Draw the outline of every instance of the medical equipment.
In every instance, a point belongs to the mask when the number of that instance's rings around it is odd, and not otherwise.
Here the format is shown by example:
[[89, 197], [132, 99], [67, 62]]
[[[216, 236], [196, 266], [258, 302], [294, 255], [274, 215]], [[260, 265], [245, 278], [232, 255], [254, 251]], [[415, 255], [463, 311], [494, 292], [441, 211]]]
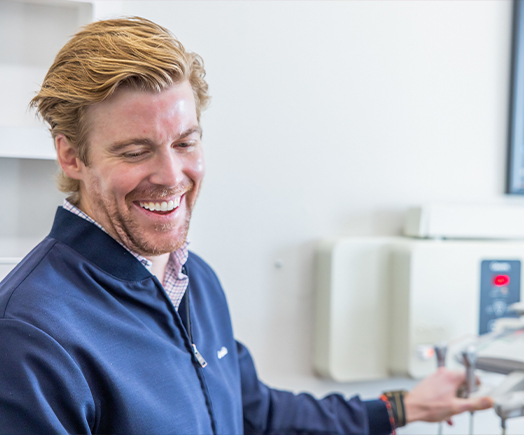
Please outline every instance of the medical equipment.
[[[524, 241], [461, 240], [431, 240], [402, 237], [346, 238], [324, 242], [320, 247], [317, 264], [317, 279], [315, 367], [320, 374], [339, 381], [350, 381], [385, 378], [392, 374], [423, 378], [435, 370], [433, 343], [446, 342], [450, 344], [449, 353], [455, 353], [453, 340], [464, 337], [474, 340], [478, 335], [490, 332], [498, 318], [517, 315], [508, 311], [508, 306], [523, 299], [521, 266], [524, 261]], [[458, 364], [454, 359], [449, 359], [450, 368], [457, 368]]]
[[[315, 368], [322, 375], [340, 381], [349, 381], [384, 378], [396, 374], [420, 378], [434, 371], [433, 343], [448, 342], [466, 336], [473, 340], [478, 336], [490, 332], [498, 318], [518, 316], [507, 309], [511, 304], [524, 300], [521, 267], [524, 260], [524, 208], [510, 205], [473, 206], [433, 204], [408, 211], [403, 233], [410, 237], [352, 237], [323, 241], [318, 249], [317, 266]], [[458, 364], [455, 360], [450, 360], [451, 369]]]
[[505, 435], [506, 431], [506, 420], [509, 418], [519, 417], [524, 415], [524, 391], [519, 391], [511, 394], [506, 397], [499, 400], [495, 402], [494, 407], [495, 411], [501, 419], [502, 435]]
[[445, 343], [440, 343], [436, 345], [435, 344], [434, 349], [437, 360], [437, 367], [445, 367], [447, 350], [447, 344]]
[[409, 237], [435, 239], [495, 239], [499, 240], [506, 239], [524, 239], [524, 208], [518, 205], [509, 205], [454, 204], [437, 203], [412, 208], [407, 211], [402, 234]]
[[[524, 371], [514, 371], [509, 373], [503, 382], [489, 393], [494, 401], [494, 409], [496, 414], [500, 417], [501, 421], [502, 434], [505, 435], [506, 431], [506, 421], [511, 418], [524, 416]], [[486, 369], [490, 369], [501, 373], [507, 371], [512, 364], [523, 365], [524, 361], [522, 360], [524, 348], [519, 349], [517, 346], [514, 350], [516, 359], [493, 358], [488, 355], [477, 358], [476, 352], [472, 361], [470, 351], [467, 350], [463, 351], [463, 361], [467, 371], [468, 392], [473, 378], [475, 377], [471, 373], [471, 364], [476, 360], [480, 361], [480, 366]], [[489, 346], [491, 344], [496, 343], [500, 344], [501, 340], [507, 344], [516, 342], [511, 340], [513, 335], [521, 336], [524, 332], [524, 328], [519, 330], [507, 331], [483, 338], [479, 342]], [[473, 413], [471, 413], [470, 419], [470, 434], [473, 434]]]
[[[502, 434], [506, 432], [506, 421], [511, 418], [524, 416], [524, 318], [515, 319], [501, 319], [496, 322], [494, 332], [479, 337], [474, 344], [466, 344], [462, 351], [456, 354], [455, 358], [461, 360], [467, 371], [468, 391], [475, 380], [470, 368], [474, 366], [478, 369], [489, 372], [493, 372], [507, 375], [505, 379], [497, 386], [487, 393], [494, 401], [494, 410], [501, 420]], [[524, 309], [523, 304], [514, 304], [509, 308], [522, 316]]]
[[[473, 345], [469, 345], [462, 353], [462, 360], [464, 365], [466, 369], [466, 389], [467, 393], [466, 397], [470, 397], [477, 389], [476, 375], [475, 372], [477, 360], [477, 354], [476, 349]], [[472, 411], [470, 414], [470, 419], [469, 434], [473, 435], [473, 428], [474, 414]]]
[[477, 387], [475, 371], [477, 362], [477, 353], [476, 349], [473, 345], [469, 345], [467, 349], [462, 352], [462, 357], [464, 365], [466, 369], [466, 381], [467, 393], [468, 397], [478, 389]]
[[[445, 367], [447, 351], [447, 347], [446, 343], [439, 343], [434, 346], [434, 350], [437, 361], [437, 366], [438, 368], [443, 367]], [[438, 435], [442, 435], [443, 429], [443, 422], [440, 422], [439, 425], [438, 431]]]
[[524, 372], [516, 371], [508, 375], [501, 385], [500, 385], [491, 392], [491, 395], [494, 399], [494, 409], [496, 413], [501, 419], [502, 432], [504, 435], [506, 428], [506, 419], [524, 416]]
[[[518, 318], [524, 313], [523, 275], [521, 270], [524, 259], [524, 211], [519, 207], [422, 207], [409, 212], [404, 232], [412, 237], [376, 237], [344, 238], [321, 242], [317, 259], [317, 282], [315, 367], [320, 374], [339, 381], [349, 381], [386, 378], [392, 374], [421, 378], [435, 371], [435, 355], [438, 367], [445, 364], [452, 369], [464, 364], [468, 373], [468, 394], [476, 394], [476, 369], [508, 375], [517, 370], [524, 373], [524, 320]], [[524, 415], [524, 381], [522, 385], [500, 385], [493, 394], [485, 391], [477, 394], [491, 395], [504, 429], [507, 418]], [[469, 431], [473, 432], [473, 415], [471, 415]]]

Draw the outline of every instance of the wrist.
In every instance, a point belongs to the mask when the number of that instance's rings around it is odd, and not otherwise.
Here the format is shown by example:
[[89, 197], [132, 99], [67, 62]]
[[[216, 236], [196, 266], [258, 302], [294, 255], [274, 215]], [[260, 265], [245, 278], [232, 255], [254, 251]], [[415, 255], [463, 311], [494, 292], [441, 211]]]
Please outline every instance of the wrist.
[[407, 395], [407, 391], [403, 390], [397, 390], [391, 391], [384, 392], [381, 398], [385, 403], [393, 430], [397, 428], [402, 427], [407, 423], [406, 412], [404, 400]]
[[415, 400], [413, 400], [413, 396], [407, 393], [404, 399], [404, 405], [406, 416], [406, 424], [411, 422], [424, 420], [424, 410], [422, 406]]

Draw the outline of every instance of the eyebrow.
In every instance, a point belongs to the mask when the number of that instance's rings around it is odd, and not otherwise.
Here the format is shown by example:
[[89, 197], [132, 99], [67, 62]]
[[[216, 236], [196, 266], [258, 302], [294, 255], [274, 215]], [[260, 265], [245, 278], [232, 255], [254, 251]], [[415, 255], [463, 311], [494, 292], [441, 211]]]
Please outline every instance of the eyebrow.
[[[130, 145], [137, 145], [154, 146], [155, 142], [150, 139], [146, 138], [131, 138], [127, 139], [113, 143], [109, 148], [109, 152], [116, 153], [126, 147]], [[201, 127], [193, 127], [182, 132], [177, 140], [183, 139], [197, 132], [202, 137], [202, 131]]]

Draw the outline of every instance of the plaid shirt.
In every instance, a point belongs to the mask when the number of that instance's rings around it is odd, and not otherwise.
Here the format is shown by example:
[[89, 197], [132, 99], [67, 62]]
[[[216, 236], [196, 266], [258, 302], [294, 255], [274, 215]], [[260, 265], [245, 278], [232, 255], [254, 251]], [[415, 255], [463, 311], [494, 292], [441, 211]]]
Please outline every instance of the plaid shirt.
[[[180, 249], [170, 254], [166, 268], [163, 281], [163, 287], [177, 311], [188, 285], [188, 276], [182, 273], [182, 269], [188, 258], [188, 244], [187, 240]], [[63, 205], [65, 209], [82, 218], [92, 223], [107, 233], [107, 231], [98, 223], [78, 208], [65, 199]], [[135, 257], [151, 272], [152, 262], [146, 258], [130, 250], [124, 245], [118, 242]]]

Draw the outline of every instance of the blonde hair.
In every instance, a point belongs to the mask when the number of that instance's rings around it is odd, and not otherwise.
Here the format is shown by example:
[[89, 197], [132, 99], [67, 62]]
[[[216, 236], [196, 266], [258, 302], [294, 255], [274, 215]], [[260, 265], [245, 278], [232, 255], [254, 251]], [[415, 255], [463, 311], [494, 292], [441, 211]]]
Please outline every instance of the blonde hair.
[[[54, 140], [58, 134], [63, 134], [75, 149], [79, 158], [88, 165], [88, 127], [86, 119], [86, 108], [90, 105], [103, 101], [110, 97], [120, 85], [126, 85], [137, 89], [159, 92], [176, 83], [187, 80], [191, 83], [195, 100], [198, 121], [202, 110], [209, 104], [208, 86], [204, 78], [205, 72], [202, 58], [196, 54], [186, 51], [180, 42], [166, 29], [146, 19], [138, 17], [132, 17], [94, 22], [82, 28], [58, 53], [43, 82], [40, 91], [30, 102], [30, 106], [37, 109], [39, 114], [48, 125]], [[61, 169], [56, 181], [60, 190], [71, 195], [70, 199], [74, 202], [79, 201], [80, 182], [70, 178]]]

